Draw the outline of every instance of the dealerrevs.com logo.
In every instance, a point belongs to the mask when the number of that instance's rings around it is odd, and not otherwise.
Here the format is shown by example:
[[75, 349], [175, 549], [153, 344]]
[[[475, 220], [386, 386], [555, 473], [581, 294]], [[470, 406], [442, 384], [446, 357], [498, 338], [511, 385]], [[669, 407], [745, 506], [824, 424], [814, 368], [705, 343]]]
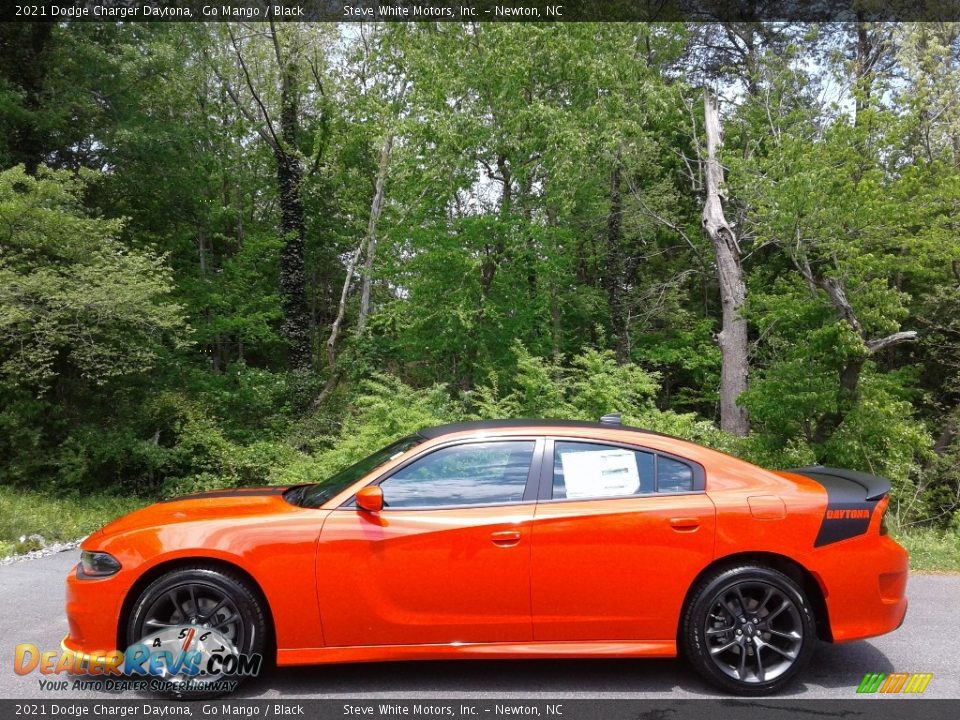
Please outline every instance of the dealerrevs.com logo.
[[867, 673], [856, 690], [857, 693], [883, 693], [887, 694], [908, 693], [920, 694], [924, 692], [933, 677], [933, 673]]
[[262, 655], [240, 653], [228, 638], [216, 630], [187, 625], [174, 625], [145, 637], [125, 650], [90, 654], [79, 654], [66, 649], [55, 651], [42, 651], [35, 645], [28, 643], [16, 645], [13, 670], [22, 676], [36, 671], [43, 676], [66, 675], [71, 679], [40, 678], [40, 689], [46, 691], [89, 689], [111, 691], [132, 690], [179, 694], [186, 693], [219, 693], [232, 691], [238, 683], [229, 677], [259, 675], [262, 663]]

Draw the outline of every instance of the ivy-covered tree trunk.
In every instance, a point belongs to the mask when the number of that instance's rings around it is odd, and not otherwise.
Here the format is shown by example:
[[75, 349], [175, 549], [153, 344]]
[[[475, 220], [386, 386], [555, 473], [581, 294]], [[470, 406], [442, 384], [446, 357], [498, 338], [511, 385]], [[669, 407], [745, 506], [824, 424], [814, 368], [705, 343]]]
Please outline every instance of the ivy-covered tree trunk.
[[723, 202], [723, 170], [716, 157], [721, 140], [721, 129], [717, 103], [709, 91], [705, 90], [704, 97], [707, 156], [705, 166], [706, 197], [702, 217], [703, 226], [714, 248], [719, 281], [722, 307], [722, 328], [718, 338], [721, 353], [720, 412], [722, 429], [738, 436], [746, 436], [750, 430], [747, 410], [738, 403], [739, 396], [746, 390], [748, 373], [747, 324], [740, 311], [746, 299], [746, 287], [737, 240], [724, 215]]
[[290, 347], [290, 365], [296, 369], [309, 369], [312, 363], [312, 350], [310, 316], [306, 300], [305, 227], [300, 191], [304, 172], [297, 158], [282, 152], [276, 155], [277, 173], [281, 212], [281, 228], [284, 244], [281, 256], [280, 281], [283, 304], [283, 315], [282, 332]]
[[301, 190], [304, 175], [301, 163], [295, 152], [299, 110], [295, 85], [297, 74], [294, 64], [290, 62], [282, 69], [280, 124], [281, 145], [275, 149], [281, 217], [281, 226], [284, 242], [281, 258], [280, 279], [284, 313], [282, 331], [290, 346], [290, 359], [293, 369], [308, 370], [312, 364], [312, 350], [310, 316], [306, 298], [305, 239], [305, 224]]

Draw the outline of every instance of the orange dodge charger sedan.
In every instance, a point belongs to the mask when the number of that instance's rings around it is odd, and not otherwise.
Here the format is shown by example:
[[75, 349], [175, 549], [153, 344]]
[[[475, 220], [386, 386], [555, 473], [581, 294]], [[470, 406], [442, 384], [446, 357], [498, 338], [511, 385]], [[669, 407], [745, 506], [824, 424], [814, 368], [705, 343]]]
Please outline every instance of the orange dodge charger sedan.
[[156, 504], [114, 521], [82, 543], [82, 561], [67, 579], [68, 650], [81, 655], [128, 647], [159, 629], [191, 625], [215, 629], [243, 653], [275, 654], [278, 666], [391, 660], [475, 658], [672, 657], [682, 652], [702, 675], [728, 692], [753, 696], [778, 691], [801, 671], [818, 641], [845, 642], [889, 632], [901, 625], [906, 612], [907, 552], [885, 533], [889, 480], [858, 472], [821, 467], [776, 472], [676, 438], [624, 426], [614, 414], [594, 423], [543, 420], [500, 420], [439, 426], [406, 437], [318, 484], [212, 491]]

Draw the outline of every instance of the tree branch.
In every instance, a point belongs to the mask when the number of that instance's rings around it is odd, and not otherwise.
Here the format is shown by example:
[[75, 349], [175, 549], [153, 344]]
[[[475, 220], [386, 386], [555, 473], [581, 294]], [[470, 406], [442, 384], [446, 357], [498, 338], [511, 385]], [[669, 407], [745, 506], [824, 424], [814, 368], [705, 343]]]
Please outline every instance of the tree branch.
[[865, 342], [870, 353], [873, 354], [889, 347], [906, 342], [916, 341], [917, 335], [915, 330], [897, 332], [882, 338], [872, 340]]
[[843, 320], [849, 324], [866, 343], [867, 341], [863, 328], [845, 294], [845, 290], [841, 281], [834, 278], [829, 278], [817, 277], [815, 280], [817, 285], [825, 291]]
[[[269, 133], [272, 138], [270, 144], [274, 151], [280, 153], [286, 153], [284, 145], [277, 136], [271, 119], [266, 107], [254, 87], [250, 73], [237, 44], [236, 38], [228, 22], [228, 32], [232, 46], [241, 68], [248, 88], [254, 100], [260, 109], [263, 116], [263, 120]], [[280, 71], [284, 70], [281, 64]]]
[[253, 126], [258, 135], [273, 149], [278, 150], [275, 146], [274, 138], [266, 131], [262, 125], [262, 121], [256, 118], [243, 103], [230, 83], [224, 78], [211, 61], [211, 66], [215, 75], [239, 111]]

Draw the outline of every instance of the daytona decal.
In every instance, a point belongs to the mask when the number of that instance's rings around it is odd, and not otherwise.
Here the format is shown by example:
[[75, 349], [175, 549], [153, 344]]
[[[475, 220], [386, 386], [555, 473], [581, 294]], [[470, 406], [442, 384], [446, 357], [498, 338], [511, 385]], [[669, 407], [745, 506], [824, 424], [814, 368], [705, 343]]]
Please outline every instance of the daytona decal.
[[826, 520], [857, 519], [869, 519], [871, 512], [867, 509], [828, 509], [826, 512]]
[[875, 508], [879, 500], [889, 492], [890, 484], [888, 479], [857, 472], [816, 466], [792, 471], [814, 480], [824, 487], [827, 493], [827, 504], [818, 534], [813, 547], [819, 547], [862, 535], [867, 532]]

